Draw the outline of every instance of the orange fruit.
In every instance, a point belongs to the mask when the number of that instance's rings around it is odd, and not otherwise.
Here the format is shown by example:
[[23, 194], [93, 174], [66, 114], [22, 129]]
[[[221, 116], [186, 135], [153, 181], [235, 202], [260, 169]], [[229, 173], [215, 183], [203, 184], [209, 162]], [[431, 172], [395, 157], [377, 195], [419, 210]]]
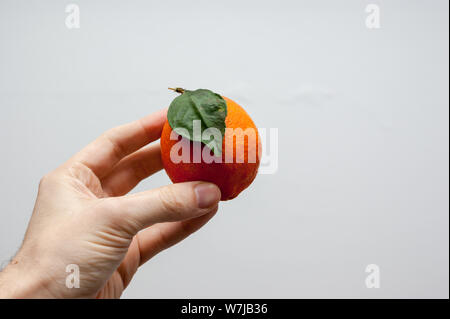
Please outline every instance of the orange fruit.
[[[172, 132], [172, 128], [167, 119], [163, 128], [160, 142], [162, 160], [165, 170], [173, 183], [192, 181], [204, 181], [216, 184], [221, 189], [221, 201], [229, 200], [234, 198], [250, 185], [256, 177], [258, 169], [260, 163], [261, 143], [257, 128], [251, 118], [240, 105], [228, 98], [222, 97], [226, 102], [227, 113], [225, 120], [226, 127], [224, 136], [222, 139], [222, 147], [221, 162], [216, 162], [208, 163], [202, 155], [201, 161], [197, 163], [193, 161], [194, 145], [198, 142], [197, 149], [201, 149], [202, 154], [206, 145], [200, 142], [190, 140], [173, 132], [177, 136], [176, 140], [170, 139]], [[190, 150], [188, 162], [181, 162], [175, 163], [171, 158], [171, 149], [178, 143], [185, 143]], [[250, 134], [253, 130], [254, 134]]]

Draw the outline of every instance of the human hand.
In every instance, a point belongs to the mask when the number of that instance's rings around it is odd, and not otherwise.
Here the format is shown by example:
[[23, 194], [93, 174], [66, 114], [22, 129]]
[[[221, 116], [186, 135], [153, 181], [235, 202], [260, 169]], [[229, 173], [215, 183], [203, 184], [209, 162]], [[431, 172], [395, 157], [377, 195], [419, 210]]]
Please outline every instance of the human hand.
[[[159, 143], [143, 148], [160, 137], [166, 114], [163, 110], [134, 122], [114, 128], [106, 132], [60, 167], [42, 178], [34, 210], [20, 250], [10, 263], [0, 274], [0, 298], [118, 298], [130, 282], [138, 267], [159, 252], [175, 244], [200, 228], [216, 213], [221, 195], [218, 187], [213, 184], [202, 182], [181, 183], [130, 195], [125, 195], [143, 179], [162, 169]], [[71, 289], [66, 286], [66, 266], [76, 264], [80, 271], [80, 287]]]

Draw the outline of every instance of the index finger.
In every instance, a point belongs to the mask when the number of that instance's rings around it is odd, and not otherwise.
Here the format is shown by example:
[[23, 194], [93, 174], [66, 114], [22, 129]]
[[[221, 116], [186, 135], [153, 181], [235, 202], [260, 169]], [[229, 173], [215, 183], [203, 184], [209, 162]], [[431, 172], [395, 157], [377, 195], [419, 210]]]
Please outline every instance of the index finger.
[[75, 155], [68, 161], [80, 162], [88, 167], [99, 177], [106, 175], [121, 159], [148, 144], [160, 138], [162, 129], [166, 119], [167, 109], [163, 109], [138, 120], [111, 129], [107, 131]]

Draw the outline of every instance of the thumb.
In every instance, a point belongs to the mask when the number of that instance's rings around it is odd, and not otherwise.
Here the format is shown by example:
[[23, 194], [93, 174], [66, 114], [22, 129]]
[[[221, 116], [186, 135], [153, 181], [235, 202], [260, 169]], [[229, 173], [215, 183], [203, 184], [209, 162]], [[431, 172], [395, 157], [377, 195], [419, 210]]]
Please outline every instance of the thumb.
[[196, 217], [206, 214], [216, 207], [221, 197], [220, 189], [212, 183], [200, 182], [187, 182], [185, 183], [178, 183], [147, 191], [125, 196], [109, 198], [110, 205], [108, 210], [113, 213], [117, 213], [120, 216], [118, 220], [129, 225], [131, 223], [137, 226], [137, 231], [156, 223], [176, 221], [179, 221]]

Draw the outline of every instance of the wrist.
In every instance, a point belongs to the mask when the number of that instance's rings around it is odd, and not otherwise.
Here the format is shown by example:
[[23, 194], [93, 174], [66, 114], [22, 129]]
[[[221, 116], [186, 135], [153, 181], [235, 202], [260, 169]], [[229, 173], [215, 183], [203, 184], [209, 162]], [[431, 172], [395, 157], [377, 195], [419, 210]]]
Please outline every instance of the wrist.
[[13, 259], [0, 273], [0, 299], [17, 299], [40, 298], [55, 298], [50, 292], [49, 288], [51, 281], [42, 273], [40, 273], [31, 267], [27, 267], [25, 263], [15, 259]]

